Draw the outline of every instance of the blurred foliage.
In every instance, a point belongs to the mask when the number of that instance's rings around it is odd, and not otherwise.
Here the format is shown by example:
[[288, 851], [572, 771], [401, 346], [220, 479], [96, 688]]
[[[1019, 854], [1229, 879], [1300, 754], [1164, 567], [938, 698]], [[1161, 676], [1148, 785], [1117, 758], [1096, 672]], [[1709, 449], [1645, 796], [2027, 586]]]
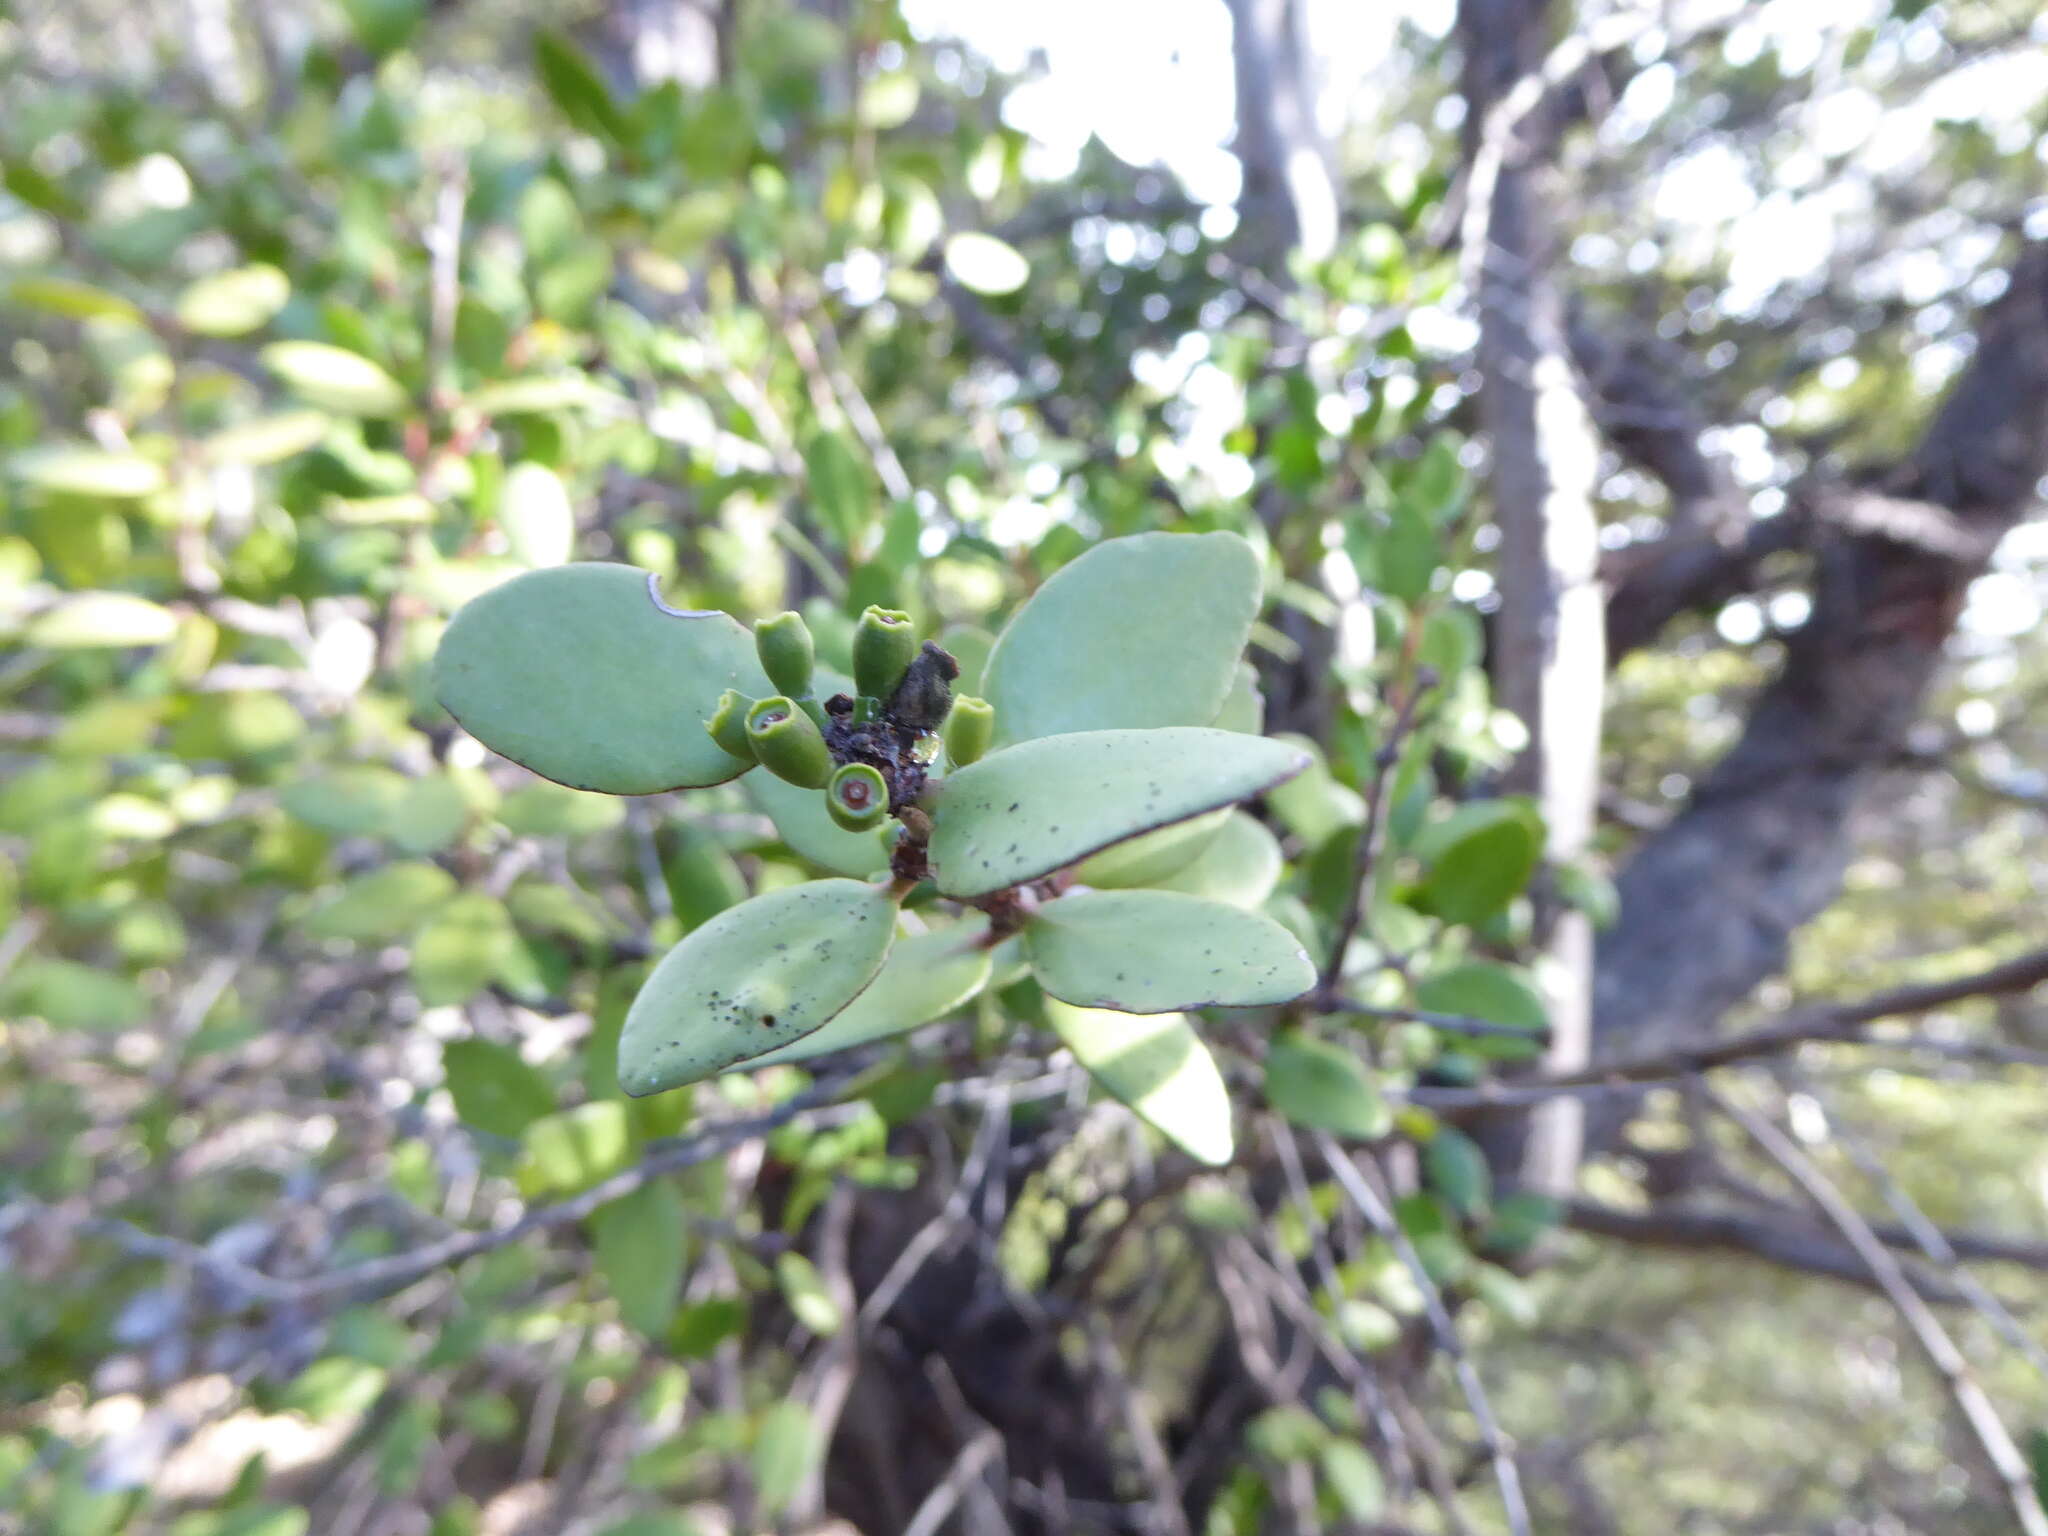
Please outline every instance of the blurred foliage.
[[[859, 1322], [830, 1243], [835, 1200], [949, 1186], [995, 1093], [1016, 1094], [1018, 1193], [993, 1244], [1009, 1286], [1103, 1318], [1147, 1398], [1185, 1402], [1225, 1317], [1202, 1255], [1232, 1241], [1298, 1268], [1343, 1343], [1389, 1363], [1423, 1348], [1421, 1277], [1451, 1292], [1551, 1529], [1574, 1529], [1579, 1460], [1629, 1531], [1718, 1530], [2003, 1528], [1945, 1431], [1938, 1394], [1864, 1300], [1812, 1281], [1561, 1244], [1544, 1203], [1492, 1190], [1476, 1145], [1397, 1098], [1416, 1079], [1459, 1083], [1528, 1056], [1542, 1010], [1523, 959], [1541, 827], [1493, 784], [1521, 737], [1490, 701], [1482, 658], [1491, 532], [1473, 499], [1454, 262], [1435, 237], [1455, 159], [1436, 40], [1404, 26], [1383, 111], [1406, 126], [1359, 175], [1356, 225], [1326, 264], [1274, 278], [1242, 266], [1214, 213], [1093, 143], [1060, 181], [1037, 180], [987, 65], [876, 0], [830, 9], [754, 0], [704, 45], [703, 83], [630, 84], [596, 10], [345, 0], [195, 7], [196, 33], [128, 4], [0, 23], [0, 472], [0, 1491], [0, 1523], [51, 1536], [508, 1531], [520, 1517], [615, 1536], [817, 1520], [817, 1366]], [[1305, 1206], [1236, 1168], [1202, 1176], [1080, 1073], [1099, 1040], [1013, 968], [904, 1045], [628, 1101], [617, 1085], [617, 1033], [651, 958], [749, 895], [877, 866], [876, 848], [826, 823], [799, 833], [757, 781], [629, 802], [559, 788], [486, 753], [433, 702], [426, 669], [452, 612], [512, 575], [577, 559], [638, 565], [678, 607], [806, 614], [826, 667], [848, 670], [854, 618], [871, 602], [905, 609], [969, 663], [1044, 579], [1105, 538], [1157, 529], [1243, 533], [1264, 567], [1265, 726], [1316, 747], [1317, 766], [1230, 825], [1231, 862], [1178, 876], [1263, 909], [1323, 958], [1338, 930], [1382, 747], [1387, 841], [1343, 975], [1362, 1005], [1472, 1015], [1529, 1039], [1342, 1018], [1197, 1017], [1244, 1145], [1282, 1125], [1388, 1143], [1412, 1171], [1395, 1211], [1417, 1269], [1317, 1183]], [[1966, 769], [1906, 774], [1841, 907], [1802, 939], [1790, 987], [1813, 994], [1979, 964], [2040, 894], [2041, 636], [1980, 627], [1942, 705]], [[1628, 266], [1626, 191], [1704, 130], [1682, 112], [1655, 119], [1587, 211], [1589, 281], [1700, 339], [1715, 403], [1793, 430], [1756, 488], [1906, 442], [1944, 375], [1899, 339], [1954, 344], [1993, 248], [1948, 263], [1939, 296], [1795, 294], [1824, 325], [1701, 301], [1735, 285], [1722, 255]], [[1845, 1099], [1937, 1219], [2040, 1232], [2039, 1104], [2025, 1084], [1874, 1073]], [[1724, 745], [1791, 612], [1769, 595], [1622, 670], [1610, 730], [1616, 856]], [[1277, 1500], [1362, 1529], [1415, 1491], [1378, 1461], [1346, 1393], [1271, 1406], [1229, 1447], [1212, 1531], [1255, 1531]], [[722, 1119], [783, 1113], [751, 1156], [697, 1160], [556, 1224], [354, 1295], [326, 1278], [569, 1202]], [[1844, 32], [1837, 66], [1902, 99], [1928, 24], [1957, 50], [2013, 24], [1999, 7], [1899, 7]], [[1991, 188], [2009, 224], [2033, 152], [1956, 127], [1896, 191], [1932, 222], [1951, 187]], [[1802, 74], [1729, 48], [1714, 65], [1725, 133], [1774, 163]], [[1451, 1452], [1479, 1444], [1443, 1361], [1412, 1388]], [[1622, 473], [1602, 493], [1619, 543], [1656, 516], [1656, 495]], [[2002, 1355], [1986, 1383], [2048, 1424], [2043, 1384]], [[1437, 682], [1412, 732], [1395, 723], [1424, 666]], [[1912, 234], [1886, 212], [1854, 268]], [[1306, 710], [1285, 685], [1306, 664], [1331, 686]], [[1340, 1226], [1356, 1252], [1327, 1276], [1313, 1258]], [[1650, 1134], [1685, 1141], [1684, 1106], [1659, 1105]], [[1585, 869], [1571, 895], [1598, 913], [1613, 888]], [[1483, 1471], [1462, 1501], [1496, 1529]], [[1141, 1280], [1145, 1316], [1107, 1303]]]

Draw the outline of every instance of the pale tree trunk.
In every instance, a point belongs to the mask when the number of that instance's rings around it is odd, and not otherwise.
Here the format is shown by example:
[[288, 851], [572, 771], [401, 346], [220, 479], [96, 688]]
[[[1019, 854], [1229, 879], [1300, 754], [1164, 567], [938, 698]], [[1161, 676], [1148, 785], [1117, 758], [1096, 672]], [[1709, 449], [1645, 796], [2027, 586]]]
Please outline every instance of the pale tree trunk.
[[[1465, 270], [1477, 276], [1482, 376], [1479, 411], [1490, 449], [1490, 490], [1501, 541], [1494, 674], [1498, 699], [1525, 722], [1530, 742], [1507, 776], [1506, 788], [1532, 795], [1544, 815], [1551, 863], [1577, 859], [1590, 845], [1597, 804], [1605, 663], [1604, 606], [1597, 575], [1598, 541], [1593, 495], [1598, 440], [1570, 361], [1565, 297], [1553, 277], [1560, 240], [1545, 160], [1554, 136], [1542, 107], [1510, 117], [1499, 106], [1516, 84], [1540, 70], [1553, 13], [1547, 0], [1462, 0], [1458, 23], [1464, 51], [1468, 167], [1484, 162], [1498, 173], [1473, 176], [1469, 195], [1484, 201], [1468, 215]], [[1593, 935], [1586, 915], [1564, 907], [1538, 888], [1539, 977], [1552, 1023], [1546, 1066], [1567, 1070], [1586, 1063], [1591, 1040]], [[1523, 1182], [1550, 1193], [1567, 1193], [1575, 1179], [1583, 1119], [1578, 1100], [1560, 1097], [1535, 1114], [1521, 1158]]]
[[1233, 56], [1237, 99], [1234, 150], [1242, 168], [1239, 244], [1247, 259], [1275, 282], [1284, 280], [1288, 256], [1297, 249], [1310, 260], [1323, 259], [1334, 247], [1338, 224], [1338, 198], [1332, 160], [1316, 121], [1314, 72], [1301, 0], [1228, 0], [1233, 24]]

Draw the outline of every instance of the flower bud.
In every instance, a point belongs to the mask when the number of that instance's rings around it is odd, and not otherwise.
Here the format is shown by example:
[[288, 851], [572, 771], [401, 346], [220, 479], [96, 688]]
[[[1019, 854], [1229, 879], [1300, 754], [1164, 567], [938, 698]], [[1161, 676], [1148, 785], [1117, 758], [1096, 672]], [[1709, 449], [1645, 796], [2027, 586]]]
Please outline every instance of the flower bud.
[[756, 624], [754, 631], [758, 656], [763, 669], [778, 691], [794, 699], [810, 693], [815, 653], [813, 637], [800, 613], [786, 611]]
[[755, 758], [777, 776], [803, 788], [823, 787], [832, 770], [831, 756], [822, 735], [812, 718], [788, 697], [777, 695], [756, 702], [746, 715], [746, 732]]
[[705, 723], [705, 727], [719, 747], [729, 754], [747, 761], [754, 761], [754, 753], [747, 731], [747, 717], [754, 701], [736, 690], [727, 689], [721, 696], [714, 713]]
[[869, 605], [859, 620], [853, 643], [853, 671], [857, 694], [886, 702], [892, 696], [919, 649], [911, 619], [906, 613]]
[[859, 832], [875, 828], [887, 817], [890, 796], [886, 781], [877, 769], [865, 763], [850, 763], [841, 766], [834, 772], [825, 791], [828, 812], [836, 824], [847, 831]]
[[945, 722], [944, 735], [948, 759], [952, 766], [961, 767], [973, 763], [985, 754], [992, 741], [995, 712], [993, 706], [983, 699], [967, 695], [956, 696]]

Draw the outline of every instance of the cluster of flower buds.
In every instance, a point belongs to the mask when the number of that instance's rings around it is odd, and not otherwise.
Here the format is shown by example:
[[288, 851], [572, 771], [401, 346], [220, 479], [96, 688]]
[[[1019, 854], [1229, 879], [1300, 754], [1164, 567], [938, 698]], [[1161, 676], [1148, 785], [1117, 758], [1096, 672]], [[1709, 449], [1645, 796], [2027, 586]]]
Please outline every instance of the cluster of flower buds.
[[857, 623], [852, 650], [855, 694], [820, 702], [814, 695], [815, 643], [803, 618], [792, 610], [758, 622], [754, 632], [761, 669], [780, 692], [758, 700], [728, 689], [704, 726], [722, 749], [802, 788], [823, 789], [828, 813], [840, 827], [857, 831], [878, 827], [906, 797], [905, 784], [891, 781], [889, 761], [875, 762], [877, 743], [914, 756], [918, 765], [910, 776], [922, 784], [922, 762], [933, 754], [925, 742], [937, 733], [952, 767], [964, 766], [985, 754], [993, 738], [994, 710], [985, 700], [950, 692], [959, 668], [950, 655], [929, 640], [920, 644], [909, 614], [870, 605]]

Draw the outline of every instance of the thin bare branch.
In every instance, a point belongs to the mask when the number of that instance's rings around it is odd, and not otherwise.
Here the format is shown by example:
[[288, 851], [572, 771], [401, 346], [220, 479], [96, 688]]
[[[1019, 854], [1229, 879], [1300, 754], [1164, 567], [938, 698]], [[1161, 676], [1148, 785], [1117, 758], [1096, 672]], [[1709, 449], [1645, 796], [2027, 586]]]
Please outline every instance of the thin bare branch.
[[1740, 1127], [1786, 1174], [1839, 1231], [1873, 1275], [1942, 1380], [1958, 1410], [2006, 1492], [2021, 1530], [2028, 1536], [2048, 1536], [2048, 1516], [2035, 1489], [2029, 1464], [1974, 1378], [1964, 1357], [1894, 1256], [1844, 1195], [1784, 1132], [1764, 1117], [1718, 1094], [1711, 1095], [1716, 1108]]

